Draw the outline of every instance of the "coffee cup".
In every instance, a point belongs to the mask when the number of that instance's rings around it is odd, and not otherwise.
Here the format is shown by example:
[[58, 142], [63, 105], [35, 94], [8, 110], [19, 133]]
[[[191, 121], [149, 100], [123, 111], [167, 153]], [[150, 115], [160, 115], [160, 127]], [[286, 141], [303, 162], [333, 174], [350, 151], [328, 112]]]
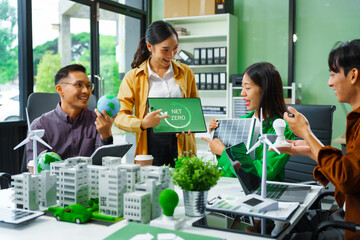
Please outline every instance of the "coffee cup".
[[153, 161], [153, 156], [151, 155], [137, 155], [135, 158], [134, 163], [136, 164], [140, 164], [142, 166], [152, 165]]

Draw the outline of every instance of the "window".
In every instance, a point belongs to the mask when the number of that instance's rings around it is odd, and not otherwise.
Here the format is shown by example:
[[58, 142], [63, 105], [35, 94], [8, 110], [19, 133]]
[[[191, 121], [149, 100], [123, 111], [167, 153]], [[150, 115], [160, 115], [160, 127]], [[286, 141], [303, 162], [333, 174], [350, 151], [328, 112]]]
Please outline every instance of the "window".
[[79, 63], [83, 65], [87, 68], [88, 73], [90, 73], [90, 7], [67, 0], [54, 0], [50, 1], [38, 0], [32, 1], [32, 17], [33, 39], [33, 53], [34, 75], [34, 92], [56, 92], [55, 88], [54, 79], [55, 73], [62, 67], [74, 63]]
[[17, 12], [17, 1], [9, 0], [2, 0], [0, 3], [0, 75], [0, 121], [11, 121], [20, 119], [19, 102], [19, 83], [18, 60], [18, 35]]

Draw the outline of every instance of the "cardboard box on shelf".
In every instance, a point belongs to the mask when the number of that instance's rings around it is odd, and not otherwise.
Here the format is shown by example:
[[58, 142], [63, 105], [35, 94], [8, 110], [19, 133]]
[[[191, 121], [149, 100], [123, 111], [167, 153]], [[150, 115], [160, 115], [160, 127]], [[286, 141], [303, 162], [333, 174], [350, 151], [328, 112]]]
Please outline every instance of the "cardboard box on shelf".
[[189, 3], [189, 16], [208, 15], [216, 14], [215, 13], [215, 0], [190, 0]]
[[189, 0], [163, 0], [164, 19], [165, 18], [171, 18], [180, 17], [189, 16]]
[[215, 0], [163, 0], [164, 8], [164, 18], [169, 18], [182, 17], [189, 16], [208, 15], [215, 14]]

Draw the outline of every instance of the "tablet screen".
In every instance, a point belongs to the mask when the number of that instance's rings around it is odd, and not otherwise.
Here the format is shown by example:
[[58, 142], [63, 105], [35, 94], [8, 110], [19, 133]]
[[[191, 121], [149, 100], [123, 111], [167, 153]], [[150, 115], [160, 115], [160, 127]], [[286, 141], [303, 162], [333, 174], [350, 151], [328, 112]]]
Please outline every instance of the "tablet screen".
[[155, 111], [159, 109], [163, 109], [160, 115], [167, 114], [171, 117], [169, 117], [161, 120], [160, 124], [152, 129], [154, 133], [173, 133], [188, 132], [190, 129], [192, 133], [201, 132], [207, 132], [205, 121], [203, 114], [202, 109], [200, 98], [148, 98], [148, 105], [150, 112]]

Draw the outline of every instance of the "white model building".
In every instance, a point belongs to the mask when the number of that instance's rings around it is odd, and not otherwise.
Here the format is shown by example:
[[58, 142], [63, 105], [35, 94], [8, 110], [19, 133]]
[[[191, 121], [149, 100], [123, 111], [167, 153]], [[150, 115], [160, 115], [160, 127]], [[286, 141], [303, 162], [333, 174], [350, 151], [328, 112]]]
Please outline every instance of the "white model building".
[[80, 204], [87, 207], [88, 195], [88, 177], [87, 164], [81, 163], [73, 166], [66, 166], [59, 169], [59, 174], [57, 180], [57, 194], [60, 206], [63, 207], [70, 205], [76, 204]]
[[39, 181], [40, 185], [39, 190], [39, 203], [40, 207], [49, 207], [56, 204], [57, 196], [57, 191], [56, 187], [57, 177], [56, 175], [51, 175], [49, 170], [42, 170], [39, 176]]
[[104, 166], [94, 165], [88, 165], [88, 177], [89, 195], [89, 199], [94, 199], [99, 197], [99, 179], [100, 171], [108, 169], [108, 168]]
[[146, 181], [141, 183], [137, 183], [135, 186], [135, 190], [138, 191], [144, 191], [150, 193], [151, 214], [151, 219], [153, 219], [157, 218], [161, 216], [161, 207], [159, 201], [159, 196], [163, 189], [162, 188], [162, 184], [158, 183], [155, 179], [147, 179]]
[[140, 171], [141, 181], [142, 182], [146, 181], [146, 179], [155, 179], [157, 182], [158, 183], [162, 184], [162, 188], [165, 189], [169, 187], [170, 179], [169, 167], [167, 166], [143, 166]]
[[12, 180], [12, 187], [14, 188], [14, 192], [15, 192], [13, 196], [14, 198], [13, 202], [15, 203], [17, 208], [19, 208], [29, 210], [38, 210], [39, 208], [39, 175], [33, 175], [29, 173], [24, 173], [20, 174], [11, 176]]
[[106, 156], [102, 158], [102, 166], [110, 167], [113, 166], [117, 166], [121, 164], [121, 157], [116, 157]]
[[125, 170], [126, 172], [126, 183], [127, 191], [125, 192], [131, 192], [135, 191], [134, 187], [136, 183], [140, 182], [140, 165], [138, 164], [123, 164], [119, 166], [120, 168]]
[[77, 164], [82, 163], [86, 163], [88, 165], [92, 165], [92, 159], [91, 157], [77, 156], [75, 157], [67, 158], [66, 160], [70, 161], [71, 162], [75, 161]]
[[126, 193], [124, 195], [124, 218], [134, 221], [139, 222], [146, 224], [150, 221], [150, 211], [151, 213], [150, 204], [150, 193], [145, 192], [141, 191], [134, 191], [136, 192]]
[[110, 216], [119, 217], [123, 215], [123, 195], [126, 191], [126, 171], [122, 169], [118, 166], [118, 167], [111, 168], [102, 170], [100, 170], [99, 181], [99, 212]]

